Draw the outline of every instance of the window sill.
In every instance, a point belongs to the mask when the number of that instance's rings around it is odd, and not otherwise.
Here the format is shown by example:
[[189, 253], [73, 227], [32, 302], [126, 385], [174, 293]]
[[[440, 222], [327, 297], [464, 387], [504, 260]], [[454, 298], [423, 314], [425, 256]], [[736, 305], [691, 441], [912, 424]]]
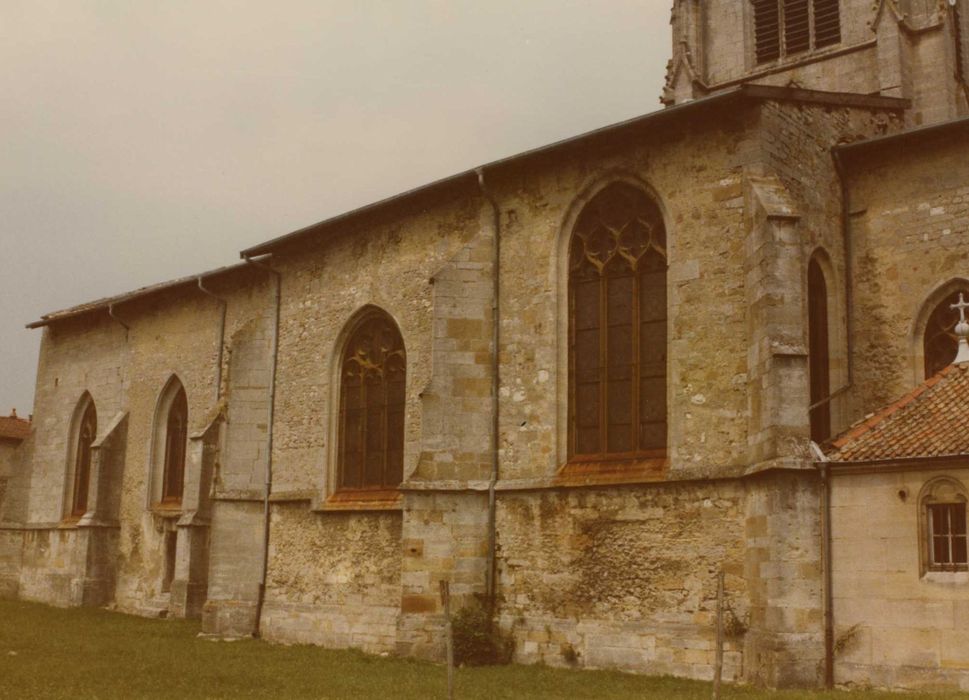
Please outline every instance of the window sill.
[[964, 585], [969, 584], [969, 571], [963, 570], [961, 571], [928, 571], [922, 575], [922, 581], [932, 583], [956, 585]]
[[83, 516], [81, 515], [70, 515], [64, 517], [57, 525], [57, 529], [77, 529], [80, 521]]
[[645, 456], [617, 459], [603, 459], [597, 460], [573, 459], [562, 466], [556, 474], [551, 485], [556, 486], [587, 486], [644, 483], [666, 480], [669, 468], [669, 460], [667, 454], [657, 454], [652, 456]]
[[400, 491], [396, 489], [361, 489], [339, 491], [331, 495], [314, 510], [318, 512], [341, 512], [402, 511], [402, 497]]
[[181, 503], [169, 503], [162, 502], [152, 504], [149, 510], [150, 510], [152, 514], [165, 518], [177, 518], [181, 516], [183, 511]]

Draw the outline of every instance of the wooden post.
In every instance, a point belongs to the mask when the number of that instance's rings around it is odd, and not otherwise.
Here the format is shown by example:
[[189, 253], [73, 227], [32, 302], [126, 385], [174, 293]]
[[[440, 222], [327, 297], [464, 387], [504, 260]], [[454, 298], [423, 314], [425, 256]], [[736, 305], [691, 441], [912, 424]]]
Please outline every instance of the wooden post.
[[723, 656], [723, 615], [724, 593], [724, 574], [722, 570], [718, 574], [717, 581], [716, 622], [716, 632], [714, 678], [713, 700], [720, 700], [721, 680], [722, 676]]
[[453, 634], [450, 610], [450, 604], [449, 581], [440, 580], [440, 594], [444, 612], [445, 620], [445, 640], [447, 672], [447, 696], [448, 700], [453, 700], [454, 696], [454, 663]]

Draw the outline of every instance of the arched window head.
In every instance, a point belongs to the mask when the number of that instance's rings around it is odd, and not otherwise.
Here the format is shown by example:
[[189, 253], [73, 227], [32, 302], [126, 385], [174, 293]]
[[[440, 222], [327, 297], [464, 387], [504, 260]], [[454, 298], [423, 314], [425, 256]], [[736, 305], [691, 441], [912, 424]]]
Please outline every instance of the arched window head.
[[97, 435], [97, 415], [94, 403], [88, 394], [82, 400], [82, 404], [86, 403], [76, 429], [72, 495], [70, 516], [82, 516], [87, 510], [91, 471], [92, 447]]
[[958, 302], [960, 291], [969, 300], [969, 284], [961, 288], [956, 289], [938, 304], [929, 317], [923, 338], [923, 347], [925, 378], [930, 377], [943, 369], [954, 361], [957, 351], [958, 340], [954, 330], [960, 314], [950, 306]]
[[338, 466], [338, 488], [346, 490], [397, 488], [403, 479], [404, 416], [406, 383], [406, 359], [403, 341], [397, 326], [387, 314], [373, 309], [356, 321], [341, 358]]
[[948, 477], [938, 477], [924, 486], [920, 495], [920, 515], [922, 523], [923, 561], [923, 571], [969, 571], [969, 549], [967, 545], [966, 488], [958, 481]]
[[163, 477], [162, 482], [162, 502], [176, 504], [181, 502], [184, 489], [185, 458], [186, 454], [188, 406], [186, 394], [181, 384], [177, 382], [177, 388], [169, 406], [166, 422], [166, 428]]
[[830, 349], [828, 329], [828, 293], [824, 274], [818, 261], [815, 257], [810, 263], [808, 270], [808, 337], [809, 341], [810, 403], [810, 427], [811, 439], [819, 443], [829, 438], [831, 431], [830, 404]]
[[569, 457], [583, 459], [665, 455], [667, 440], [666, 369], [667, 349], [666, 234], [662, 216], [657, 205], [643, 190], [618, 182], [605, 188], [588, 203], [577, 219], [569, 252]]

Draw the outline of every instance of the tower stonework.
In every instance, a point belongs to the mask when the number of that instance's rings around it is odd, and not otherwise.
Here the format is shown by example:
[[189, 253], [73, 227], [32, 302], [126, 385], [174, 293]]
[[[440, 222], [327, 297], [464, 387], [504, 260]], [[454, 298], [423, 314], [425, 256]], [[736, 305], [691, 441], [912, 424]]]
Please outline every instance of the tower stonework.
[[966, 85], [968, 8], [965, 0], [809, 0], [790, 2], [779, 0], [675, 0], [672, 13], [672, 54], [662, 101], [666, 105], [678, 104], [742, 84], [787, 86], [814, 90], [900, 97], [913, 101], [906, 121], [913, 126], [945, 121], [969, 114]]

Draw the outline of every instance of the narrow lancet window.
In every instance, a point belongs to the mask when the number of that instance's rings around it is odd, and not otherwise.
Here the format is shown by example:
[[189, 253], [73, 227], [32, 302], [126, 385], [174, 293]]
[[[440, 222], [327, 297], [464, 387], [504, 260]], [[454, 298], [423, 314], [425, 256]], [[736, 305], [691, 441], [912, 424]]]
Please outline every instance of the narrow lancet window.
[[658, 206], [642, 191], [628, 184], [612, 184], [593, 198], [579, 216], [571, 242], [569, 265], [569, 458], [586, 459], [665, 455], [667, 440], [666, 372], [667, 342], [666, 283], [667, 260], [665, 227]]
[[811, 439], [819, 443], [829, 438], [831, 430], [830, 407], [830, 355], [828, 325], [827, 287], [823, 272], [817, 260], [811, 260], [808, 271], [808, 320], [810, 388], [810, 425]]
[[87, 404], [80, 421], [76, 438], [76, 450], [74, 460], [74, 480], [72, 492], [72, 503], [70, 512], [71, 516], [82, 516], [87, 510], [91, 470], [92, 446], [96, 438], [97, 430], [97, 415], [94, 403], [87, 397]]
[[179, 386], [169, 408], [166, 424], [166, 431], [164, 465], [162, 485], [162, 502], [173, 504], [181, 503], [184, 487], [184, 478], [187, 435], [187, 398], [183, 387]]
[[342, 358], [341, 369], [339, 432], [338, 488], [343, 490], [396, 488], [401, 484], [403, 474], [404, 420], [406, 382], [406, 360], [403, 340], [394, 322], [384, 312], [372, 311], [359, 320], [351, 334]]

